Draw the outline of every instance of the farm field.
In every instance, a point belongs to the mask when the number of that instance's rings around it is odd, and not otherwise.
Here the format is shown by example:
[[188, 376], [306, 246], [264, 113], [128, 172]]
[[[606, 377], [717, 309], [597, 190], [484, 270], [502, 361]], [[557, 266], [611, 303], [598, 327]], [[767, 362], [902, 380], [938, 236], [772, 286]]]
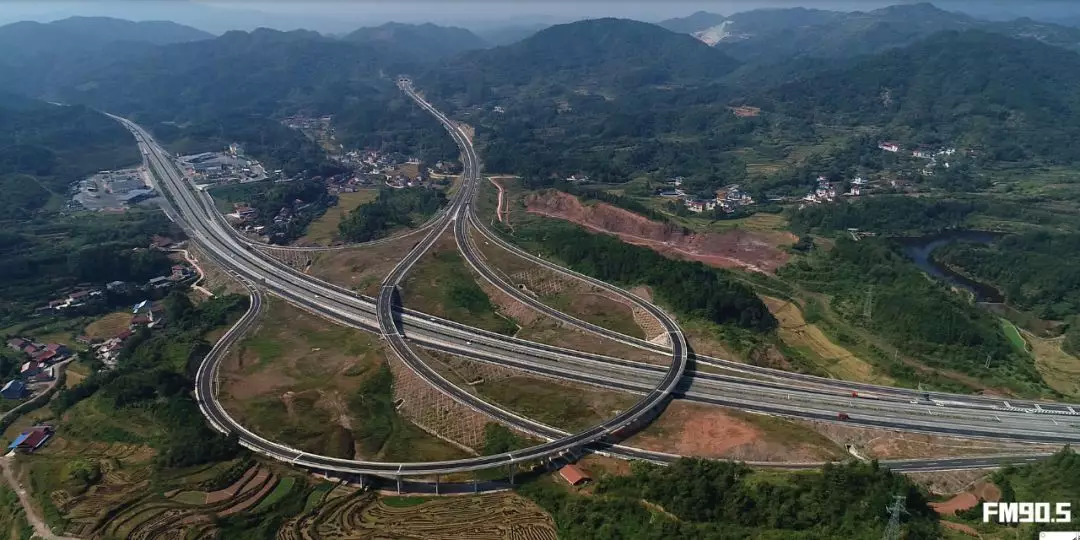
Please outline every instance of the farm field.
[[352, 538], [420, 538], [436, 540], [465, 540], [481, 538], [496, 540], [553, 540], [557, 538], [553, 521], [545, 512], [532, 502], [514, 493], [503, 493], [435, 498], [411, 497], [381, 497], [371, 492], [355, 492], [332, 499], [320, 506], [317, 512], [289, 521], [279, 535], [279, 540], [289, 540], [305, 538], [339, 539]]
[[338, 236], [338, 225], [343, 217], [359, 206], [373, 201], [378, 193], [378, 189], [363, 189], [355, 192], [338, 194], [338, 203], [328, 208], [325, 213], [308, 225], [305, 235], [296, 241], [295, 245], [330, 245]]
[[849, 350], [835, 343], [816, 325], [807, 322], [800, 307], [792, 302], [773, 297], [763, 296], [762, 298], [779, 323], [778, 333], [781, 339], [786, 345], [799, 351], [811, 362], [825, 372], [834, 377], [846, 380], [879, 384], [891, 384], [895, 382], [891, 378], [875, 369], [873, 365], [859, 358]]
[[92, 339], [107, 339], [115, 336], [128, 329], [131, 321], [132, 316], [130, 312], [126, 311], [117, 311], [117, 312], [106, 314], [95, 320], [86, 326], [83, 334]]

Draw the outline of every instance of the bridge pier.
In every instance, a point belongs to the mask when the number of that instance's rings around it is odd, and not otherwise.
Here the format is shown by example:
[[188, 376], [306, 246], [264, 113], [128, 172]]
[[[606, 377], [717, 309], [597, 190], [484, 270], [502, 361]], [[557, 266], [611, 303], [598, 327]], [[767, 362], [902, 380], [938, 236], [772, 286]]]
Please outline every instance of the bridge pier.
[[472, 475], [472, 482], [473, 486], [474, 494], [478, 493], [478, 484], [477, 475], [475, 471], [474, 471]]
[[438, 495], [440, 494], [440, 475], [436, 473], [435, 478], [435, 494]]
[[514, 463], [511, 462], [508, 467], [509, 471], [509, 481], [512, 486], [514, 483], [514, 472], [515, 470]]
[[401, 496], [402, 490], [402, 480], [400, 475], [396, 476], [397, 490], [397, 494]]

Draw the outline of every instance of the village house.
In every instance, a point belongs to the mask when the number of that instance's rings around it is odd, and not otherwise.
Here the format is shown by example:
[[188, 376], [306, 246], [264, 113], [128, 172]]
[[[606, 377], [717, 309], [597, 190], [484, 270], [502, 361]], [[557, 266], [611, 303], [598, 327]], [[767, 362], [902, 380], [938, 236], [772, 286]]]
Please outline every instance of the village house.
[[560, 469], [559, 472], [560, 476], [571, 486], [578, 486], [591, 480], [591, 477], [587, 473], [577, 466], [572, 464], [567, 464]]
[[685, 200], [685, 205], [691, 212], [700, 213], [706, 211], [710, 211], [716, 209], [717, 203], [715, 199], [710, 200], [690, 199]]
[[36, 375], [42, 371], [45, 367], [43, 363], [32, 360], [24, 363], [20, 369], [20, 376], [27, 379]]
[[891, 141], [884, 141], [879, 143], [878, 147], [882, 150], [890, 152], [895, 153], [899, 152], [900, 148], [899, 144]]
[[14, 379], [7, 382], [0, 390], [0, 398], [15, 400], [24, 398], [30, 393], [23, 381], [18, 379]]
[[9, 445], [8, 449], [12, 451], [21, 451], [25, 453], [29, 453], [37, 450], [43, 445], [52, 437], [54, 430], [51, 426], [45, 425], [34, 426], [34, 427], [27, 431], [23, 432]]
[[8, 340], [7, 344], [9, 348], [15, 351], [21, 352], [24, 346], [28, 344], [27, 340], [20, 338], [13, 338]]

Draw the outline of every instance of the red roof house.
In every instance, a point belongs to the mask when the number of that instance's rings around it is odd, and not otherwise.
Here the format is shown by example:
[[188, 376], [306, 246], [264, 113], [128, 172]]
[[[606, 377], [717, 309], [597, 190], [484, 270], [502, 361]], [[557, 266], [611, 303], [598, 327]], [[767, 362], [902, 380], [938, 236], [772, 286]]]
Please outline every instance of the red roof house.
[[9, 450], [21, 450], [25, 452], [32, 452], [44, 444], [52, 435], [54, 431], [51, 426], [35, 426], [29, 430], [20, 434], [8, 447]]
[[559, 472], [563, 479], [573, 486], [577, 486], [592, 479], [584, 471], [575, 465], [569, 464], [561, 468]]

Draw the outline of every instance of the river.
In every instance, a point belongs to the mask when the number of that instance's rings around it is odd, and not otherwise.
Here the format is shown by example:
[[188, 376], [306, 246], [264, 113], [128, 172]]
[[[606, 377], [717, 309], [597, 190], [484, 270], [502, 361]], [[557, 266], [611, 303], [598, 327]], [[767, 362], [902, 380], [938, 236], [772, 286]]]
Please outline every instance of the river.
[[926, 273], [953, 286], [969, 291], [974, 295], [976, 302], [999, 303], [1004, 302], [1004, 296], [993, 287], [970, 279], [953, 271], [944, 265], [936, 262], [932, 256], [933, 251], [942, 246], [959, 242], [991, 244], [1003, 235], [999, 233], [969, 230], [954, 230], [927, 236], [897, 238], [903, 247], [904, 254]]

